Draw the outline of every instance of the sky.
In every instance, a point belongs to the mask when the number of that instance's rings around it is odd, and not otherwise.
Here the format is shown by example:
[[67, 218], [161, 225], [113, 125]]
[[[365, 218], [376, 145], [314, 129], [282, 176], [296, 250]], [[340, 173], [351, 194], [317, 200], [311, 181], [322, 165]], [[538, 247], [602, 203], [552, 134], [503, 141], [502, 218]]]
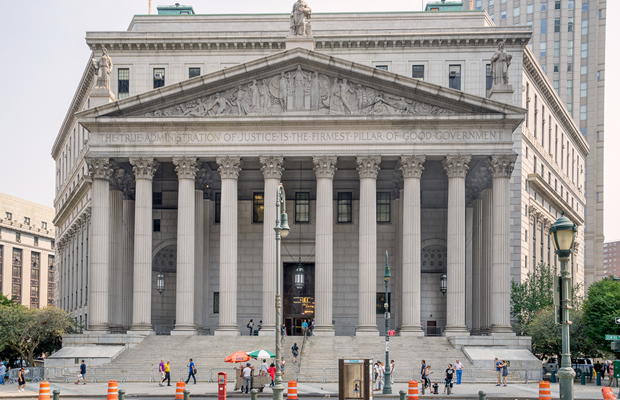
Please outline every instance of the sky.
[[[115, 31], [126, 30], [134, 14], [147, 14], [149, 0], [46, 0], [12, 1], [5, 0], [1, 2], [3, 18], [0, 27], [0, 36], [4, 39], [0, 62], [1, 91], [0, 102], [0, 192], [53, 207], [54, 191], [54, 162], [51, 156], [51, 149], [90, 55], [90, 51], [84, 40], [86, 31]], [[620, 147], [620, 113], [611, 111], [620, 105], [620, 74], [608, 73], [606, 77], [605, 122], [605, 206], [605, 241], [620, 240], [620, 200], [620, 181], [613, 171], [613, 160]], [[288, 13], [295, 0], [238, 0], [229, 2], [210, 0], [183, 0], [181, 4], [191, 4], [198, 14], [267, 13]], [[379, 11], [417, 11], [422, 0], [395, 0], [379, 2], [368, 0], [347, 1], [341, 0], [306, 0], [314, 12]], [[607, 25], [606, 65], [619, 65], [620, 57], [617, 42], [609, 39], [620, 37], [620, 23]], [[620, 0], [607, 0], [607, 21], [620, 21]], [[156, 6], [173, 4], [177, 1], [153, 0], [152, 9], [156, 14]]]

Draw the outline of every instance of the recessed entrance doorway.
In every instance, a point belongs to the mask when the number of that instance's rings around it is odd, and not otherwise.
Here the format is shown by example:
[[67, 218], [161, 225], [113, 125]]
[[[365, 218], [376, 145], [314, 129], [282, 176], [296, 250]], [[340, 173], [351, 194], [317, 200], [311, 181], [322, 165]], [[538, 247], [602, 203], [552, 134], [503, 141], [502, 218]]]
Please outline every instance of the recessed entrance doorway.
[[285, 263], [283, 267], [283, 312], [284, 310], [283, 319], [288, 335], [299, 336], [303, 335], [302, 324], [305, 319], [309, 325], [314, 317], [315, 299], [315, 267], [314, 263]]

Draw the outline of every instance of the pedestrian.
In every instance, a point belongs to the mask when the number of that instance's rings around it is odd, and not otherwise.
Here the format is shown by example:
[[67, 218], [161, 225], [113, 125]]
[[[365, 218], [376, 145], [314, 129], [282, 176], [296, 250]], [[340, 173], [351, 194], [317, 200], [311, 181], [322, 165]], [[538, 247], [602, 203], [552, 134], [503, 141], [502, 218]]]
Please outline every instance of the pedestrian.
[[313, 335], [313, 331], [315, 326], [315, 318], [312, 318], [312, 320], [310, 326], [310, 334]]
[[297, 359], [297, 357], [299, 354], [299, 349], [296, 343], [295, 342], [291, 349], [292, 351], [293, 358], [293, 362], [296, 363]]
[[286, 363], [283, 356], [281, 359], [280, 365], [281, 367], [281, 377], [284, 377], [285, 371], [285, 365]]
[[501, 386], [501, 378], [502, 374], [501, 367], [501, 362], [497, 359], [499, 358], [495, 358], [494, 361], [495, 369], [497, 377], [497, 385], [495, 386]]
[[284, 341], [284, 339], [287, 335], [287, 332], [285, 324], [283, 323], [281, 326], [281, 341]]
[[190, 357], [189, 362], [190, 360], [189, 369], [189, 374], [187, 379], [185, 383], [188, 384], [191, 377], [193, 377], [194, 381], [194, 384], [198, 383], [196, 381], [195, 373], [196, 373], [195, 365], [192, 359]]
[[269, 367], [268, 372], [270, 376], [271, 380], [271, 382], [269, 386], [272, 387], [274, 386], [274, 383], [276, 371], [275, 365], [276, 364], [272, 363], [271, 364]]
[[422, 360], [421, 363], [421, 367], [420, 376], [421, 376], [420, 380], [424, 383], [425, 387], [427, 386], [426, 381], [426, 364], [425, 360]]
[[84, 385], [86, 385], [86, 380], [85, 376], [86, 372], [86, 368], [85, 361], [83, 360], [81, 360], [80, 371], [78, 376], [78, 380], [75, 383], [76, 385], [79, 384], [79, 381], [81, 377], [84, 381]]
[[246, 393], [247, 394], [251, 388], [252, 369], [250, 363], [247, 363], [245, 368], [243, 370], [243, 382], [242, 393]]
[[602, 379], [604, 379], [604, 373], [609, 374], [609, 360], [606, 360], [604, 366], [603, 365]]
[[168, 382], [167, 386], [171, 386], [170, 381], [170, 362], [171, 361], [167, 360], [164, 366], [165, 377], [164, 382], [167, 380]]
[[302, 329], [304, 336], [306, 336], [308, 328], [308, 323], [306, 319], [304, 319], [302, 325]]
[[5, 365], [3, 360], [1, 363], [0, 361], [0, 385], [4, 385], [5, 383], [6, 366]]
[[612, 362], [611, 361], [607, 361], [609, 362], [609, 372], [608, 377], [609, 387], [614, 387], [614, 366]]
[[261, 319], [258, 325], [257, 324], [258, 331], [259, 333], [262, 328], [263, 322]]
[[445, 377], [445, 385], [443, 393], [445, 394], [448, 387], [449, 385], [450, 389], [450, 394], [452, 393], [453, 385], [452, 381], [455, 373], [455, 371], [453, 368], [452, 364], [448, 364], [448, 368], [446, 369], [444, 379]]
[[506, 360], [502, 360], [502, 376], [504, 385], [502, 386], [507, 387], [508, 366], [508, 364]]
[[249, 328], [249, 335], [252, 336], [253, 334], [253, 325], [254, 327], [253, 319], [250, 319], [247, 325], [247, 328]]
[[456, 372], [456, 384], [459, 385], [461, 384], [462, 372], [464, 365], [458, 360], [460, 359], [456, 359], [456, 361], [454, 365], [454, 369]]
[[259, 368], [259, 372], [261, 377], [263, 377], [267, 375], [268, 373], [268, 366], [265, 359], [263, 359], [262, 363]]
[[393, 384], [394, 382], [394, 378], [395, 364], [394, 360], [391, 360], [390, 363], [390, 383]]
[[22, 365], [18, 373], [18, 392], [24, 392], [25, 390], [26, 381], [25, 378], [25, 373], [26, 373], [23, 366]]
[[164, 386], [163, 383], [165, 379], [165, 364], [163, 359], [161, 359], [161, 361], [159, 364], [159, 368], [158, 370], [160, 374], [160, 379], [159, 386], [162, 387]]
[[374, 391], [379, 391], [381, 388], [381, 363], [382, 362], [378, 361], [375, 364], [374, 369], [375, 375], [375, 380]]
[[430, 377], [431, 374], [433, 374], [433, 371], [431, 371], [431, 365], [426, 365], [426, 369], [425, 374], [426, 378], [426, 382], [429, 388], [431, 388], [432, 383]]

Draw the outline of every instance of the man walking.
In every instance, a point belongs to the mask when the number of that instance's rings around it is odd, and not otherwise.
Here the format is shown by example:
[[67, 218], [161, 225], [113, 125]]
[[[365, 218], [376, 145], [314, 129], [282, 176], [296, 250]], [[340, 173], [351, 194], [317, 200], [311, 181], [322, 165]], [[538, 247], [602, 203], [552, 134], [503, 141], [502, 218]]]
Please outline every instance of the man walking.
[[167, 360], [164, 366], [165, 377], [164, 382], [167, 380], [168, 382], [167, 386], [171, 386], [170, 381], [170, 362], [171, 361]]
[[390, 383], [393, 384], [394, 384], [394, 378], [395, 364], [394, 360], [391, 360], [390, 363]]
[[162, 387], [164, 386], [163, 383], [165, 379], [165, 366], [163, 358], [159, 364], [159, 368], [158, 370], [160, 374], [160, 379], [159, 386]]
[[4, 362], [0, 362], [0, 385], [4, 385], [5, 383], [6, 366], [5, 366]]
[[188, 384], [191, 377], [193, 377], [194, 381], [194, 384], [196, 384], [195, 371], [196, 373], [195, 367], [195, 363], [194, 365], [193, 359], [190, 358], [189, 370], [189, 374], [187, 379], [185, 383]]
[[461, 363], [460, 363], [459, 359], [456, 359], [456, 363], [454, 365], [454, 369], [456, 372], [456, 384], [459, 385], [461, 384], [462, 372], [464, 365]]
[[420, 380], [425, 383], [423, 384], [426, 386], [427, 379], [426, 378], [426, 365], [425, 360], [422, 360], [421, 363], [421, 370], [420, 374], [421, 378]]
[[79, 384], [79, 381], [81, 377], [84, 381], [84, 385], [86, 385], [86, 378], [85, 380], [86, 368], [85, 361], [81, 359], [80, 372], [78, 376], [78, 380], [75, 383], [76, 385]]
[[243, 370], [243, 382], [242, 393], [246, 393], [247, 394], [251, 388], [251, 384], [252, 370], [250, 364], [251, 363], [247, 363], [245, 368]]

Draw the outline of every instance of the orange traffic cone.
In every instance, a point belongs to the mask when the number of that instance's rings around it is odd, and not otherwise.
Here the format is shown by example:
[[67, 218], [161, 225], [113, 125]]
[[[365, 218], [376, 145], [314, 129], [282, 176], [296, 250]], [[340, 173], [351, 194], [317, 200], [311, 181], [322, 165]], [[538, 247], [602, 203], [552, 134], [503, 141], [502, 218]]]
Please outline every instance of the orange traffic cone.
[[183, 400], [184, 398], [183, 392], [185, 389], [185, 382], [180, 381], [176, 383], [176, 391], [175, 400]]
[[39, 400], [50, 400], [50, 389], [49, 382], [47, 381], [42, 381], [40, 382], [39, 395]]
[[288, 382], [288, 388], [287, 399], [290, 400], [298, 400], [297, 391], [297, 382], [293, 380], [292, 380]]
[[539, 384], [539, 400], [551, 400], [551, 396], [550, 383], [546, 381], [540, 381]]
[[407, 399], [410, 400], [417, 400], [419, 399], [418, 392], [418, 382], [414, 380], [410, 380], [409, 383], [408, 391], [408, 395]]
[[107, 400], [118, 400], [118, 392], [117, 383], [115, 380], [111, 380], [108, 385], [108, 389]]

